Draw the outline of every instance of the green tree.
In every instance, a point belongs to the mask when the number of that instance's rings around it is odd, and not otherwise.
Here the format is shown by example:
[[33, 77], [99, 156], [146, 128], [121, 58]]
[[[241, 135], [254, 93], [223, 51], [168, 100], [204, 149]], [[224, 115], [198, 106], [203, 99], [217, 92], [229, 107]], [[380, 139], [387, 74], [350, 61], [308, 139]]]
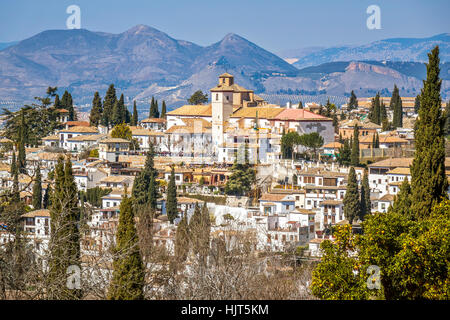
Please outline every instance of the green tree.
[[103, 104], [103, 110], [101, 123], [102, 125], [107, 127], [111, 125], [111, 118], [113, 110], [114, 104], [116, 103], [117, 99], [116, 95], [116, 91], [114, 87], [114, 84], [111, 84], [108, 89], [105, 96]]
[[308, 134], [304, 134], [298, 137], [299, 138], [293, 137], [293, 139], [294, 143], [298, 141], [298, 144], [303, 146], [310, 150], [312, 150], [313, 156], [316, 160], [317, 156], [317, 149], [318, 149], [323, 146], [324, 142], [324, 139], [317, 132], [313, 132]]
[[445, 111], [444, 114], [445, 120], [444, 129], [444, 133], [446, 136], [450, 135], [450, 100], [449, 100], [446, 105]]
[[350, 164], [351, 158], [351, 148], [350, 144], [349, 139], [345, 139], [343, 142], [343, 146], [339, 148], [338, 162], [342, 165], [346, 165]]
[[358, 108], [358, 101], [356, 96], [353, 90], [352, 89], [348, 104], [348, 106], [347, 110], [350, 111]]
[[152, 97], [149, 113], [149, 118], [159, 118], [159, 109], [157, 100], [154, 99], [154, 97]]
[[77, 119], [77, 114], [74, 108], [73, 104], [73, 100], [71, 94], [66, 90], [63, 95], [60, 103], [61, 107], [69, 111], [69, 121], [76, 121]]
[[414, 112], [417, 114], [420, 108], [420, 95], [418, 95], [417, 97], [416, 95], [414, 106]]
[[144, 297], [143, 289], [144, 285], [144, 267], [140, 251], [137, 233], [135, 223], [135, 217], [131, 199], [124, 193], [120, 207], [119, 222], [116, 235], [116, 246], [114, 249], [113, 274], [108, 293], [108, 300], [142, 300]]
[[177, 191], [175, 179], [175, 171], [173, 166], [172, 168], [167, 190], [167, 202], [166, 209], [168, 218], [172, 224], [177, 215], [178, 215], [177, 202]]
[[360, 220], [364, 220], [366, 215], [370, 215], [371, 213], [370, 189], [367, 168], [364, 172], [361, 188], [361, 202], [360, 200], [361, 206], [361, 213]]
[[298, 109], [303, 109], [303, 105], [302, 101], [299, 101], [298, 105]]
[[102, 111], [103, 113], [102, 107], [102, 103], [101, 98], [98, 91], [94, 93], [94, 97], [92, 102], [92, 106], [90, 114], [90, 125], [93, 126], [97, 127], [100, 123], [102, 116]]
[[48, 209], [51, 205], [51, 188], [50, 184], [48, 184], [46, 189], [45, 190], [44, 196], [42, 202], [42, 208], [44, 209]]
[[359, 164], [360, 149], [359, 146], [359, 128], [356, 123], [354, 127], [353, 138], [353, 143], [351, 153], [351, 165], [356, 166], [360, 165]]
[[137, 110], [136, 101], [134, 101], [133, 108], [133, 115], [131, 121], [131, 125], [133, 126], [137, 126], [138, 124], [138, 114]]
[[444, 125], [444, 119], [441, 114], [441, 99], [440, 92], [442, 80], [439, 77], [439, 47], [436, 46], [428, 56], [430, 61], [427, 65], [427, 77], [420, 95], [420, 102], [419, 117], [415, 124], [415, 141], [416, 145], [415, 156], [411, 168], [412, 182], [411, 180], [412, 197], [414, 201], [412, 205], [412, 210], [417, 217], [428, 216], [433, 206], [440, 202], [443, 198], [447, 199], [448, 180], [445, 171], [445, 148]]
[[283, 133], [281, 140], [281, 148], [282, 154], [284, 159], [290, 158], [294, 159], [294, 147], [299, 144], [300, 144], [301, 140], [300, 136], [297, 132], [293, 131], [295, 132]]
[[154, 167], [154, 152], [153, 145], [150, 145], [150, 149], [146, 156], [146, 161], [143, 169], [138, 175], [135, 180], [133, 185], [132, 192], [133, 203], [138, 206], [141, 205], [149, 205], [149, 196], [150, 184], [152, 177], [156, 180], [157, 175], [157, 171]]
[[125, 139], [129, 141], [133, 140], [132, 139], [132, 132], [130, 128], [127, 124], [123, 123], [116, 125], [111, 132], [111, 137], [114, 138], [118, 138]]
[[42, 208], [42, 188], [41, 175], [40, 166], [38, 165], [36, 169], [36, 175], [33, 187], [33, 189], [32, 204], [34, 209], [37, 210]]
[[313, 294], [320, 299], [333, 300], [356, 300], [367, 299], [369, 296], [366, 283], [366, 275], [360, 267], [357, 258], [348, 253], [355, 250], [354, 242], [351, 225], [335, 225], [333, 234], [336, 239], [334, 242], [327, 240], [323, 241], [320, 247], [323, 252], [323, 257], [313, 272], [312, 277], [311, 289]]
[[166, 115], [167, 111], [166, 103], [163, 99], [161, 111], [161, 118], [166, 119]]
[[189, 252], [190, 242], [190, 232], [188, 223], [187, 218], [187, 213], [184, 213], [180, 222], [178, 223], [175, 236], [175, 254], [177, 265], [179, 265], [186, 261]]
[[252, 186], [256, 180], [256, 173], [253, 167], [249, 162], [248, 155], [248, 147], [246, 143], [244, 147], [241, 145], [235, 158], [234, 164], [231, 169], [231, 175], [228, 180], [225, 186], [225, 193], [229, 195], [242, 196], [248, 194], [251, 190]]
[[396, 195], [394, 203], [391, 209], [392, 210], [397, 213], [401, 214], [409, 218], [411, 218], [412, 217], [411, 206], [412, 205], [411, 190], [409, 182], [407, 178], [406, 177], [400, 187], [399, 193]]
[[404, 125], [402, 120], [403, 116], [402, 101], [399, 92], [399, 90], [395, 84], [394, 88], [390, 103], [390, 107], [393, 112], [393, 120], [392, 124], [394, 128], [400, 128]]
[[52, 194], [50, 213], [51, 220], [49, 248], [50, 252], [48, 281], [50, 285], [48, 291], [49, 298], [54, 299], [79, 299], [82, 292], [78, 289], [70, 290], [66, 285], [67, 271], [69, 266], [75, 265], [80, 267], [80, 236], [78, 227], [79, 219], [78, 194], [72, 171], [72, 166], [70, 160], [67, 160], [65, 164], [62, 156], [58, 161], [55, 170], [55, 177], [54, 190]]
[[210, 222], [209, 213], [206, 203], [203, 203], [201, 210], [197, 202], [189, 224], [190, 236], [191, 236], [190, 240], [194, 254], [198, 255], [202, 263], [206, 263], [206, 257], [209, 249], [210, 241], [210, 230], [211, 226]]
[[201, 105], [208, 102], [208, 96], [205, 92], [205, 95], [201, 90], [197, 90], [188, 100], [188, 103], [191, 105]]
[[343, 201], [344, 207], [344, 214], [346, 219], [352, 224], [354, 219], [361, 216], [361, 210], [360, 197], [359, 193], [358, 184], [355, 171], [352, 166], [349, 171], [347, 188], [345, 196]]
[[17, 168], [19, 172], [20, 173], [24, 174], [27, 172], [26, 167], [26, 159], [25, 142], [27, 133], [27, 127], [25, 121], [25, 117], [23, 109], [21, 112], [21, 125], [19, 133], [18, 144], [18, 149]]

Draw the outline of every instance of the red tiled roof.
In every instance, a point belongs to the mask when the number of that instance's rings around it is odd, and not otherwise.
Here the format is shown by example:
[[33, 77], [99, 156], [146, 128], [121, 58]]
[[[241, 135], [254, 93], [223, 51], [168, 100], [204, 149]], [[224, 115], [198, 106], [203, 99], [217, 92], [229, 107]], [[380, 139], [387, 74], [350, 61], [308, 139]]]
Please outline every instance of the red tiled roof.
[[276, 120], [305, 120], [326, 121], [331, 121], [332, 119], [326, 117], [307, 110], [301, 109], [285, 109], [280, 113], [276, 116], [273, 118]]

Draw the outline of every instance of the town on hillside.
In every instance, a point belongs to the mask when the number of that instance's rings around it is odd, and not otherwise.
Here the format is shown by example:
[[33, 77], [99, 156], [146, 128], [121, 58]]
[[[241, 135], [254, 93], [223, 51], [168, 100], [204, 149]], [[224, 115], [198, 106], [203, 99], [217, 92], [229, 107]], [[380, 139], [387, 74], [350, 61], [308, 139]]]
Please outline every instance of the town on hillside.
[[[1, 189], [0, 244], [6, 252], [0, 259], [0, 298], [113, 299], [182, 299], [256, 298], [260, 288], [280, 288], [264, 292], [263, 299], [285, 299], [278, 294], [295, 299], [346, 297], [348, 291], [358, 300], [379, 294], [364, 287], [357, 294], [352, 291], [366, 281], [366, 270], [369, 265], [378, 265], [367, 239], [357, 243], [357, 237], [370, 234], [370, 239], [390, 230], [389, 219], [399, 219], [398, 228], [405, 228], [404, 218], [388, 218], [401, 211], [404, 217], [420, 212], [425, 216], [443, 199], [440, 208], [449, 209], [450, 149], [445, 139], [450, 133], [450, 102], [436, 101], [428, 81], [436, 81], [432, 75], [425, 81], [421, 97], [402, 97], [395, 86], [392, 96], [357, 97], [353, 92], [346, 104], [289, 102], [285, 105], [270, 104], [250, 89], [242, 87], [231, 73], [217, 74], [217, 85], [208, 92], [193, 92], [188, 104], [174, 109], [152, 97], [147, 118], [140, 119], [135, 104], [128, 107], [112, 83], [103, 98], [96, 91], [89, 115], [79, 113], [69, 91], [60, 98], [57, 88], [50, 87], [33, 105], [2, 113], [0, 184]], [[361, 272], [351, 287], [335, 294], [324, 269], [330, 256], [340, 254]], [[70, 290], [65, 287], [68, 267], [81, 271], [83, 286]], [[448, 294], [448, 272], [444, 294], [432, 283], [422, 291], [415, 289], [414, 298]], [[221, 292], [218, 288], [208, 289], [207, 280], [213, 278], [232, 289], [230, 293]], [[129, 270], [128, 277], [141, 285], [142, 291], [122, 282], [123, 268]], [[385, 298], [399, 298], [406, 290], [398, 283], [400, 289], [383, 292]], [[7, 258], [20, 251], [21, 266]], [[280, 282], [286, 277], [293, 277], [285, 287]], [[8, 279], [5, 270], [18, 270]], [[432, 112], [443, 119], [436, 125]], [[233, 273], [242, 274], [231, 285]], [[353, 240], [342, 241], [343, 233]], [[416, 202], [427, 202], [421, 208]], [[355, 242], [362, 247], [356, 251]]]

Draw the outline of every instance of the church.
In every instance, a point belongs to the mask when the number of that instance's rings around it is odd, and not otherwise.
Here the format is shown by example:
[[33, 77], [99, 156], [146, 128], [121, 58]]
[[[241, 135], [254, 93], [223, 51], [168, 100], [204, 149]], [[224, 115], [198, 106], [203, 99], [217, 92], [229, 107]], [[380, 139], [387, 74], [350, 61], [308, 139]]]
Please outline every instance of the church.
[[296, 131], [300, 134], [318, 132], [324, 139], [324, 144], [334, 142], [334, 129], [331, 119], [303, 109], [290, 109], [269, 103], [250, 90], [244, 88], [235, 83], [232, 75], [225, 73], [220, 75], [218, 85], [210, 90], [210, 103], [206, 105], [185, 105], [167, 113], [167, 133], [171, 142], [171, 152], [185, 156], [200, 157], [209, 157], [219, 162], [233, 162], [237, 151], [240, 145], [246, 144], [248, 148], [250, 161], [256, 163], [267, 163], [281, 158], [281, 136], [283, 132]]

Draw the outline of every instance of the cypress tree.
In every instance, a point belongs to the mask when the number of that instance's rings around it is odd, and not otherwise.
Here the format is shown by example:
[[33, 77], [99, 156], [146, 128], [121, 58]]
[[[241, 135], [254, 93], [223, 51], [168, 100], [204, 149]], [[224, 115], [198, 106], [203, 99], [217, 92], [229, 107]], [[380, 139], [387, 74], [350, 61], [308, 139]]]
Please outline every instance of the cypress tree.
[[171, 172], [171, 173], [167, 190], [167, 200], [166, 209], [168, 218], [172, 224], [177, 215], [178, 215], [177, 202], [177, 192], [175, 180], [175, 171], [173, 166]]
[[17, 168], [17, 164], [16, 155], [14, 151], [13, 151], [11, 164], [10, 168], [10, 172], [11, 176], [14, 176], [15, 172], [16, 174]]
[[354, 127], [353, 137], [353, 141], [351, 153], [351, 165], [356, 166], [360, 165], [359, 164], [360, 149], [359, 148], [359, 129], [356, 123]]
[[111, 84], [108, 89], [104, 99], [103, 106], [103, 110], [101, 124], [108, 127], [111, 125], [111, 116], [113, 109], [115, 103], [117, 99], [116, 95], [116, 91], [114, 87], [114, 84]]
[[187, 218], [187, 212], [185, 212], [182, 217], [181, 221], [178, 223], [176, 231], [175, 240], [175, 255], [178, 265], [186, 260], [189, 252], [190, 240], [190, 232], [188, 223]]
[[120, 122], [117, 124], [121, 123], [125, 123], [129, 122], [129, 118], [127, 122], [128, 115], [127, 114], [128, 111], [126, 106], [125, 105], [124, 101], [124, 97], [123, 93], [122, 93], [119, 100], [119, 110], [120, 114], [119, 119]]
[[158, 189], [156, 178], [154, 174], [150, 176], [149, 191], [148, 200], [150, 207], [151, 208], [156, 210], [157, 208], [157, 204], [158, 192], [157, 187]]
[[27, 126], [26, 126], [24, 114], [24, 110], [22, 108], [21, 113], [21, 125], [19, 130], [18, 149], [17, 170], [18, 168], [19, 173], [25, 174], [26, 172], [26, 159], [25, 142], [25, 138], [27, 130]]
[[156, 100], [155, 103], [155, 118], [159, 118], [160, 116], [158, 102], [158, 100]]
[[360, 219], [364, 220], [365, 216], [371, 214], [371, 210], [370, 189], [367, 170], [367, 169], [364, 172], [361, 188], [361, 214]]
[[92, 106], [90, 116], [90, 125], [93, 126], [97, 127], [99, 124], [102, 117], [102, 111], [103, 113], [102, 107], [102, 103], [101, 98], [98, 91], [94, 93], [94, 97], [92, 102]]
[[338, 160], [339, 164], [343, 165], [347, 165], [350, 163], [351, 159], [351, 153], [352, 153], [350, 144], [349, 139], [345, 139], [343, 142], [343, 146], [339, 149], [339, 155]]
[[343, 201], [344, 207], [344, 214], [346, 219], [352, 224], [354, 219], [361, 216], [361, 209], [359, 192], [358, 188], [358, 184], [354, 167], [351, 167], [349, 171], [347, 188], [345, 196]]
[[446, 105], [445, 111], [444, 114], [445, 120], [444, 129], [444, 133], [446, 136], [450, 135], [450, 100], [449, 100]]
[[201, 210], [197, 202], [195, 205], [194, 213], [189, 224], [189, 228], [191, 237], [192, 248], [194, 253], [199, 255], [203, 263], [205, 260], [209, 247], [210, 227], [209, 212], [204, 202]]
[[40, 167], [39, 164], [36, 170], [36, 176], [33, 188], [32, 204], [34, 209], [37, 210], [42, 208], [42, 189], [41, 174]]
[[121, 110], [120, 102], [118, 101], [116, 101], [113, 106], [110, 122], [112, 126], [115, 126], [122, 123], [121, 120]]
[[386, 119], [386, 121], [388, 120], [387, 115], [386, 106], [384, 102], [382, 100], [380, 104], [379, 119], [380, 124], [382, 124]]
[[298, 108], [299, 109], [303, 109], [303, 105], [302, 101], [299, 101]]
[[61, 107], [69, 111], [69, 121], [73, 121], [77, 120], [77, 115], [74, 108], [73, 104], [73, 100], [71, 94], [66, 90], [63, 95], [60, 103]]
[[58, 161], [55, 170], [55, 189], [52, 193], [51, 208], [50, 207], [51, 228], [49, 248], [50, 252], [49, 264], [48, 289], [48, 295], [50, 299], [79, 299], [81, 295], [81, 290], [77, 289], [72, 290], [66, 287], [67, 273], [68, 267], [73, 265], [80, 266], [80, 236], [78, 227], [79, 221], [78, 194], [76, 184], [73, 177], [71, 161], [68, 159], [65, 164], [62, 156]]
[[400, 189], [394, 200], [393, 206], [391, 210], [397, 213], [402, 214], [408, 217], [408, 218], [412, 218], [411, 213], [412, 200], [411, 195], [411, 190], [409, 182], [406, 176], [403, 182], [400, 187]]
[[138, 124], [138, 114], [137, 110], [136, 101], [134, 101], [133, 110], [133, 114], [131, 120], [131, 125], [133, 126], [137, 126]]
[[414, 112], [417, 114], [419, 110], [420, 106], [420, 95], [417, 95], [415, 99], [414, 108]]
[[354, 109], [358, 108], [358, 101], [356, 96], [353, 90], [352, 89], [348, 105], [348, 111], [354, 110]]
[[55, 95], [54, 103], [54, 107], [56, 108], [60, 108], [61, 106], [61, 104], [60, 99], [58, 94]]
[[17, 169], [13, 172], [13, 188], [12, 193], [11, 202], [15, 203], [19, 203], [20, 201], [20, 197], [19, 182], [18, 177], [19, 173]]
[[46, 189], [44, 195], [42, 203], [42, 208], [47, 209], [51, 206], [51, 188], [50, 184], [48, 184]]
[[139, 174], [136, 178], [132, 190], [132, 194], [133, 200], [136, 205], [144, 205], [149, 203], [149, 197], [150, 183], [151, 177], [157, 178], [157, 172], [154, 167], [154, 152], [153, 145], [150, 145], [150, 149], [146, 156], [146, 160], [144, 168]]
[[402, 101], [399, 92], [398, 88], [395, 84], [394, 88], [390, 103], [390, 107], [393, 112], [393, 121], [392, 123], [394, 128], [397, 128], [402, 127], [402, 116], [403, 118]]
[[160, 117], [164, 119], [166, 119], [166, 114], [167, 112], [166, 107], [166, 103], [163, 99], [161, 111], [161, 115]]
[[433, 206], [441, 201], [442, 199], [447, 197], [448, 182], [445, 171], [445, 149], [444, 126], [444, 119], [441, 114], [441, 99], [440, 92], [442, 80], [439, 77], [440, 70], [439, 67], [439, 48], [437, 45], [428, 56], [429, 60], [427, 67], [427, 77], [420, 95], [420, 106], [418, 119], [415, 124], [415, 139], [416, 147], [415, 156], [411, 168], [412, 179], [411, 184], [413, 202], [412, 207], [414, 213], [416, 217], [425, 217], [429, 215]]
[[142, 300], [144, 297], [143, 289], [144, 285], [144, 267], [139, 247], [138, 238], [135, 223], [135, 218], [131, 199], [127, 196], [125, 191], [120, 207], [119, 222], [116, 235], [116, 246], [114, 250], [113, 273], [112, 279], [108, 293], [108, 300]]
[[378, 92], [377, 94], [373, 99], [372, 97], [371, 110], [369, 116], [370, 121], [379, 125], [381, 124], [380, 117], [380, 96]]
[[154, 118], [155, 116], [155, 100], [153, 96], [152, 96], [149, 112], [149, 118]]
[[380, 147], [379, 144], [379, 137], [378, 133], [376, 133], [375, 148], [379, 148]]

